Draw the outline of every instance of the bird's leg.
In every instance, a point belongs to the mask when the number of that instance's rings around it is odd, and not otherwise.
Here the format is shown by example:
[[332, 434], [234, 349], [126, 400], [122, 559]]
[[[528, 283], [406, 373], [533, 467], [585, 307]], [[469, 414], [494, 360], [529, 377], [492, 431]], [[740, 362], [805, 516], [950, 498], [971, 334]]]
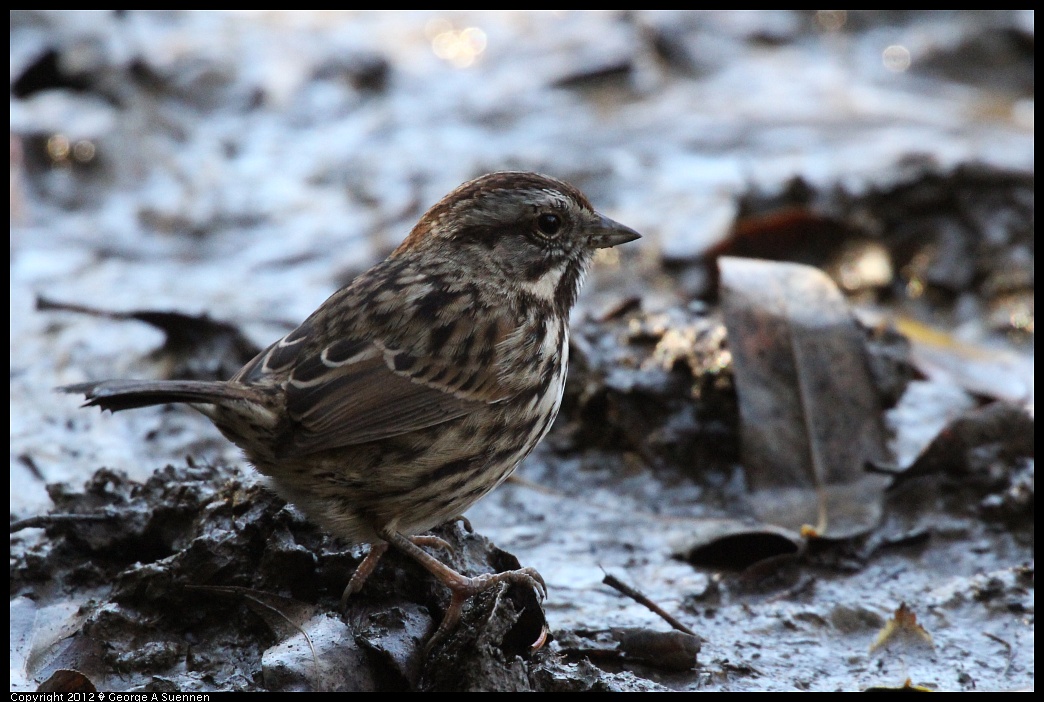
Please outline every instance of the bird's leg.
[[449, 543], [440, 537], [433, 535], [417, 535], [405, 537], [410, 541], [417, 546], [425, 546], [438, 548], [453, 553], [453, 548]]
[[432, 645], [455, 627], [461, 615], [464, 603], [471, 597], [501, 583], [515, 583], [536, 589], [542, 597], [546, 596], [546, 585], [541, 575], [534, 568], [526, 568], [498, 573], [488, 573], [472, 577], [464, 576], [446, 565], [426, 552], [417, 545], [417, 537], [408, 537], [389, 529], [384, 529], [378, 534], [398, 550], [413, 558], [451, 591], [451, 600], [442, 621], [428, 645], [429, 651]]
[[390, 548], [387, 542], [371, 544], [370, 549], [366, 556], [356, 569], [342, 595], [340, 604], [342, 611], [346, 609], [348, 598], [360, 591], [366, 581], [375, 569], [381, 557]]
[[458, 514], [449, 521], [452, 522], [459, 522], [462, 526], [466, 532], [470, 534], [474, 532], [473, 528], [470, 521], [467, 517], [462, 514]]
[[[341, 598], [341, 610], [345, 609], [349, 598], [360, 591], [368, 578], [375, 569], [380, 559], [390, 546], [386, 541], [371, 545], [369, 552], [357, 568], [344, 591]], [[443, 539], [433, 535], [419, 535], [415, 536], [405, 537], [418, 546], [436, 547], [452, 553], [453, 549], [450, 544]]]

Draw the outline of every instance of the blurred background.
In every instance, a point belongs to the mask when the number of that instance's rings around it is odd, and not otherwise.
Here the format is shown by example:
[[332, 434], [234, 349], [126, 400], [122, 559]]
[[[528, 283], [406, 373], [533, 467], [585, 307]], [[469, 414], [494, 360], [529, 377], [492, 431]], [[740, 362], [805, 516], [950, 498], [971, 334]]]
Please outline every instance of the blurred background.
[[[592, 325], [635, 311], [631, 331], [661, 314], [713, 312], [717, 293], [716, 256], [725, 253], [813, 263], [827, 271], [853, 304], [919, 338], [988, 355], [986, 369], [940, 369], [930, 412], [933, 431], [983, 394], [1013, 401], [1032, 412], [1033, 330], [1034, 15], [1032, 11], [818, 11], [112, 11], [11, 11], [11, 513], [22, 517], [49, 510], [48, 483], [82, 484], [97, 467], [117, 468], [140, 480], [188, 455], [232, 463], [242, 460], [202, 419], [185, 412], [102, 417], [50, 389], [86, 379], [164, 374], [150, 354], [165, 338], [150, 326], [37, 308], [39, 298], [118, 313], [160, 309], [233, 321], [249, 340], [264, 346], [400, 242], [426, 208], [464, 180], [495, 170], [534, 170], [567, 180], [582, 188], [599, 210], [645, 235], [638, 243], [599, 256], [573, 322]], [[552, 593], [573, 589], [583, 602], [547, 614], [554, 627], [648, 617], [599, 586], [603, 564], [626, 568], [668, 603], [708, 588], [709, 576], [673, 559], [661, 536], [591, 520], [592, 510], [577, 509], [576, 523], [553, 520], [570, 488], [554, 466], [587, 471], [577, 490], [593, 501], [631, 498], [620, 510], [702, 516], [708, 490], [737, 482], [734, 453], [702, 476], [658, 470], [656, 488], [648, 485], [649, 458], [633, 445], [614, 466], [614, 477], [590, 477], [597, 461], [559, 430], [521, 479], [555, 483], [558, 498], [521, 485], [506, 486], [475, 508], [475, 527], [547, 576]], [[765, 667], [773, 683], [744, 672], [738, 686], [792, 689], [802, 684], [772, 655], [755, 664], [742, 643], [719, 631], [711, 659]], [[811, 689], [867, 686], [872, 680], [865, 644], [845, 671], [830, 671], [831, 651], [802, 674]], [[967, 674], [993, 688], [1032, 684], [1032, 627], [1014, 669], [984, 664]], [[947, 658], [944, 672], [924, 673], [944, 687], [969, 688], [962, 662]], [[784, 648], [849, 630], [805, 621]], [[550, 520], [578, 540], [572, 551], [552, 543]], [[892, 592], [876, 605], [884, 615], [900, 603]], [[583, 390], [574, 386], [560, 425], [578, 403]], [[610, 534], [630, 544], [609, 556]], [[730, 621], [742, 631], [745, 616], [739, 607]], [[786, 602], [767, 616], [789, 618]], [[142, 441], [162, 428], [163, 442]], [[1013, 549], [1010, 563], [1033, 553]]]

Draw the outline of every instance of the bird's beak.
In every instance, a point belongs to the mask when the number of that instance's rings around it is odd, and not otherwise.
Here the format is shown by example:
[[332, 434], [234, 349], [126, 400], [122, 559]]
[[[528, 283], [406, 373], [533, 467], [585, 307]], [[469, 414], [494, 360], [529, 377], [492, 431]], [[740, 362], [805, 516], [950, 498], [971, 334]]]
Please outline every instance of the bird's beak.
[[642, 238], [640, 234], [628, 227], [600, 214], [596, 214], [596, 219], [591, 229], [591, 234], [589, 238], [590, 244], [593, 248], [605, 248], [612, 247]]

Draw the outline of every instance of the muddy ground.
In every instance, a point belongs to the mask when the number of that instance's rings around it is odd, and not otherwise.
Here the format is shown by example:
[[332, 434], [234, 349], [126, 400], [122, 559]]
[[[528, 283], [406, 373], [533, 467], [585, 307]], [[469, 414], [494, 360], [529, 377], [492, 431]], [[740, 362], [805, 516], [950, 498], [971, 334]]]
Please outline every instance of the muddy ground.
[[[1031, 689], [1034, 681], [1033, 336], [1033, 13], [715, 12], [236, 13], [15, 11], [11, 16], [11, 689], [185, 690], [855, 690], [917, 686], [938, 690]], [[534, 566], [548, 582], [547, 599], [514, 587], [477, 597], [451, 638], [424, 648], [448, 597], [419, 567], [391, 553], [343, 613], [339, 595], [365, 549], [331, 539], [274, 496], [206, 420], [182, 407], [101, 416], [53, 387], [102, 377], [225, 377], [399, 242], [425, 208], [468, 177], [501, 169], [539, 170], [576, 183], [604, 213], [643, 232], [643, 240], [598, 258], [574, 315], [569, 388], [554, 430], [506, 484], [438, 533], [455, 548], [443, 558], [468, 573]], [[745, 306], [790, 298], [765, 282], [743, 303], [729, 290], [728, 257], [802, 263], [824, 271], [845, 297], [837, 337], [865, 364], [884, 449], [827, 480], [796, 457], [775, 473], [751, 453], [750, 374], [733, 357], [766, 330], [736, 328]], [[855, 381], [788, 341], [787, 369], [804, 398], [811, 455], [821, 419], [855, 414]], [[685, 633], [605, 580], [608, 575], [638, 591], [693, 633]], [[790, 489], [822, 508], [816, 520], [779, 506]], [[816, 321], [835, 313], [810, 302], [800, 309]]]

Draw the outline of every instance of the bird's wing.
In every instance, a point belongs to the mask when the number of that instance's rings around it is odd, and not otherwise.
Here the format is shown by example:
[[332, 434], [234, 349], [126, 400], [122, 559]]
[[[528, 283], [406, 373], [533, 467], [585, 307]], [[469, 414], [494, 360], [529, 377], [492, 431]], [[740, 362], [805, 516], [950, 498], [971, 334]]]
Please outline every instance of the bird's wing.
[[309, 321], [262, 354], [265, 373], [283, 374], [287, 414], [291, 424], [290, 443], [282, 448], [285, 455], [301, 455], [389, 438], [446, 422], [510, 397], [513, 393], [497, 376], [497, 346], [510, 331], [498, 324], [481, 341], [472, 340], [473, 353], [419, 354], [388, 347], [384, 341], [343, 338], [318, 348], [312, 344]]

